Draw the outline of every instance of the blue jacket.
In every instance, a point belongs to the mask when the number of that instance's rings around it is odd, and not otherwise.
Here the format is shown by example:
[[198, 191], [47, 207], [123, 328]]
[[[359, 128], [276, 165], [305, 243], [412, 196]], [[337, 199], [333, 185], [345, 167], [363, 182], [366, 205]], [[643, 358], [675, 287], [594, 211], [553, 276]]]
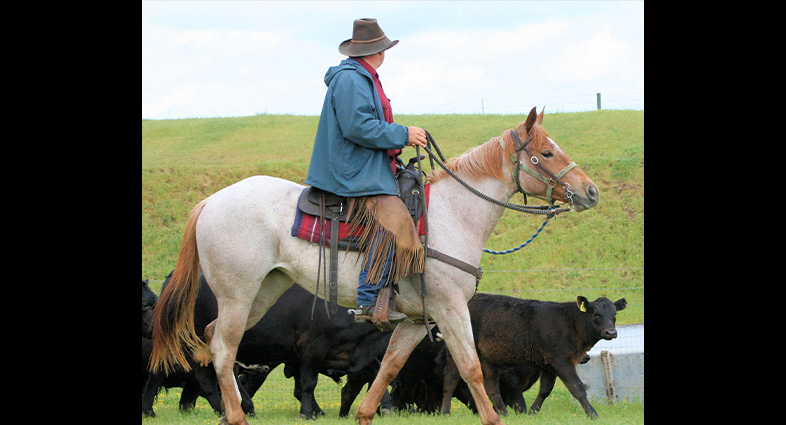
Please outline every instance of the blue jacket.
[[399, 195], [387, 153], [387, 149], [401, 149], [407, 145], [408, 129], [403, 125], [385, 122], [381, 103], [371, 76], [359, 63], [351, 59], [345, 59], [337, 66], [330, 67], [323, 79], [328, 87], [316, 135], [309, 168], [305, 183], [335, 194], [353, 197], [382, 194]]

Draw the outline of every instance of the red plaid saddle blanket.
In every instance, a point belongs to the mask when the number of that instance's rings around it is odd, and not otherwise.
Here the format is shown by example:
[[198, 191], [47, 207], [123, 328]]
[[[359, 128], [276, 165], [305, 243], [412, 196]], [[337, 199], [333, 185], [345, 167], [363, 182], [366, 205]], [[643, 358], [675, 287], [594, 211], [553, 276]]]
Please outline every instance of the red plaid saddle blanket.
[[[322, 242], [322, 237], [323, 229], [321, 225], [319, 217], [305, 213], [301, 209], [296, 207], [296, 212], [294, 221], [291, 231], [291, 236], [300, 238], [310, 242], [318, 243]], [[345, 222], [341, 222], [338, 229], [339, 249], [348, 249], [354, 251], [358, 251], [357, 242], [364, 229], [361, 225], [353, 231], [355, 232], [350, 232], [351, 225]], [[331, 220], [326, 218], [324, 229], [325, 244], [329, 246], [331, 238]], [[420, 235], [425, 235], [425, 226], [423, 215], [417, 221], [418, 231]], [[428, 207], [430, 189], [430, 185], [425, 184], [426, 200], [426, 204]]]

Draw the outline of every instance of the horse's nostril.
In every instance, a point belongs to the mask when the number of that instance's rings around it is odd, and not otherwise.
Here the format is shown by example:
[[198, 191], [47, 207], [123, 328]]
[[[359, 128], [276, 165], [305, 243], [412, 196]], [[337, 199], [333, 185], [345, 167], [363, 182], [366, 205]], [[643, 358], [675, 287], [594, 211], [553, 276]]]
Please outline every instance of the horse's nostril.
[[588, 196], [591, 201], [596, 201], [598, 198], [598, 191], [595, 185], [590, 185], [587, 190], [587, 194]]

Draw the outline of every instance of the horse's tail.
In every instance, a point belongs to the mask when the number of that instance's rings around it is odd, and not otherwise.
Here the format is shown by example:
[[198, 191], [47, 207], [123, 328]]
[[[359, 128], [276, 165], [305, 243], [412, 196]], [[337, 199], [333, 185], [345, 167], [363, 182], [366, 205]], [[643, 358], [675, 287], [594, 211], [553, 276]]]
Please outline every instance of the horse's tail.
[[194, 321], [194, 308], [199, 287], [199, 276], [200, 264], [197, 250], [196, 235], [196, 225], [207, 198], [192, 209], [183, 237], [179, 255], [175, 268], [168, 285], [162, 293], [153, 312], [153, 348], [149, 367], [151, 371], [159, 371], [162, 367], [168, 375], [178, 364], [187, 371], [191, 368], [187, 357], [197, 351], [206, 352], [208, 346], [196, 335]]

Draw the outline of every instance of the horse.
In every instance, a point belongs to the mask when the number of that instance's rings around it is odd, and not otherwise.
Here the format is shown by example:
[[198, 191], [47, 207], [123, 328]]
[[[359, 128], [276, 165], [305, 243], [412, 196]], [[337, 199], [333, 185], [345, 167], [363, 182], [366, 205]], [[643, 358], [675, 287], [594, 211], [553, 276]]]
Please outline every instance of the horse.
[[[305, 186], [272, 176], [253, 176], [221, 189], [199, 203], [192, 210], [186, 225], [176, 266], [169, 285], [161, 295], [154, 312], [154, 349], [149, 367], [154, 370], [170, 370], [178, 365], [187, 369], [189, 354], [206, 364], [211, 359], [217, 374], [225, 408], [221, 423], [248, 425], [240, 405], [240, 395], [232, 370], [238, 345], [245, 331], [253, 326], [291, 285], [297, 283], [312, 293], [316, 291], [319, 245], [289, 235], [298, 199]], [[455, 175], [488, 197], [505, 203], [518, 191], [549, 201], [570, 202], [572, 210], [580, 212], [598, 205], [598, 188], [551, 138], [542, 126], [544, 110], [538, 115], [534, 107], [524, 122], [448, 161], [447, 166]], [[425, 308], [428, 315], [438, 326], [449, 350], [476, 403], [482, 425], [502, 424], [485, 391], [480, 364], [475, 348], [467, 303], [477, 290], [475, 275], [444, 262], [427, 259], [423, 275], [426, 285]], [[504, 205], [483, 201], [443, 170], [437, 170], [429, 176], [430, 188], [428, 245], [432, 248], [476, 267], [480, 264], [482, 249], [504, 211]], [[427, 326], [404, 320], [394, 328], [377, 377], [358, 408], [356, 419], [360, 425], [370, 425], [384, 392], [428, 330]], [[200, 266], [218, 301], [218, 317], [205, 328], [205, 343], [195, 334], [193, 312]], [[338, 304], [354, 308], [361, 262], [359, 253], [349, 251], [341, 255], [338, 273]], [[423, 317], [420, 276], [404, 276], [398, 283], [397, 308], [411, 317]]]

